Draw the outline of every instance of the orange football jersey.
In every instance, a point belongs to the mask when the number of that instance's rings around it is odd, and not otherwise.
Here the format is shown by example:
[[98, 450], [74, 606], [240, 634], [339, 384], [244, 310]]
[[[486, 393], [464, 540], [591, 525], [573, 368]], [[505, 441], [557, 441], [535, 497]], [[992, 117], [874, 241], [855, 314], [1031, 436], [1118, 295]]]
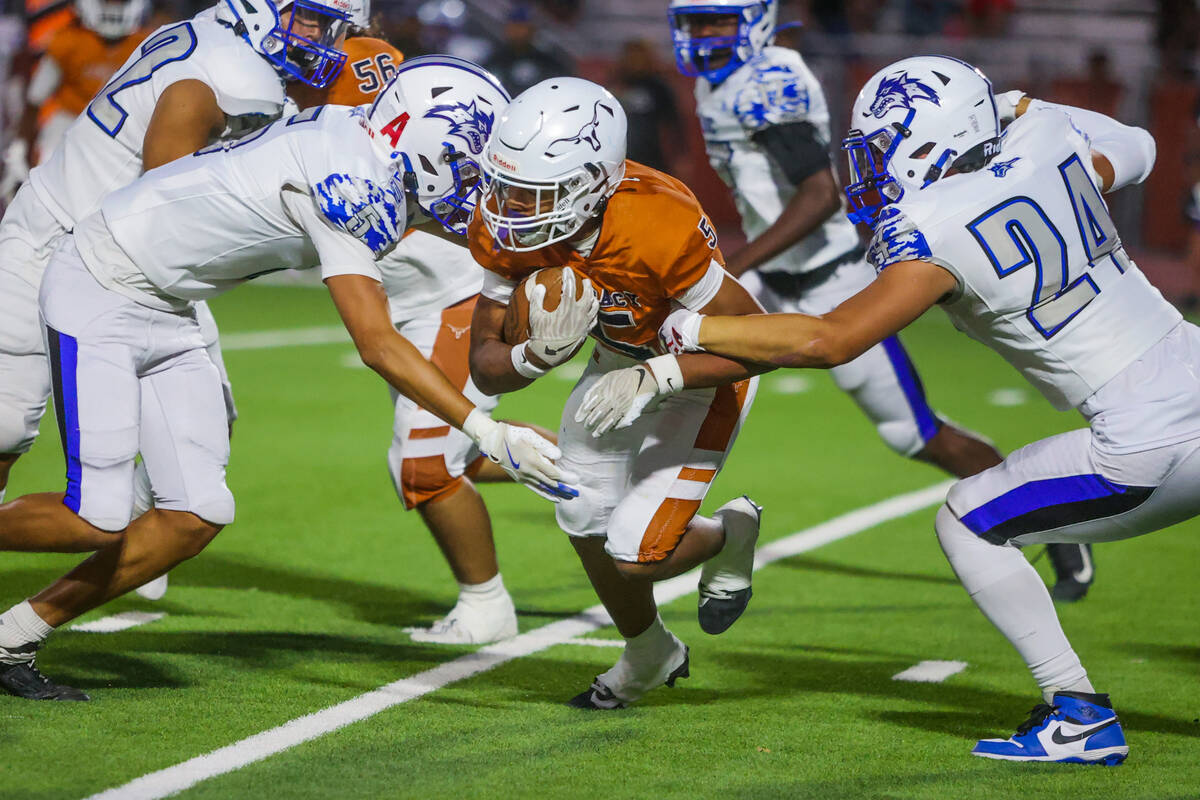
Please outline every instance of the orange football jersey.
[[344, 67], [328, 90], [326, 103], [353, 106], [372, 102], [378, 92], [394, 74], [397, 66], [404, 60], [401, 52], [385, 41], [370, 37], [355, 37], [346, 40], [344, 47], [347, 57]]
[[562, 242], [529, 252], [513, 252], [499, 247], [477, 211], [472, 219], [468, 235], [471, 254], [481, 266], [515, 283], [540, 268], [569, 266], [582, 276], [590, 278], [600, 297], [598, 324], [591, 334], [617, 351], [642, 359], [656, 353], [658, 328], [672, 309], [671, 299], [679, 297], [704, 277], [713, 260], [724, 265], [714, 230], [695, 196], [683, 183], [659, 171], [627, 160], [625, 178], [609, 199], [597, 240], [590, 254], [584, 257]]
[[52, 101], [62, 109], [74, 115], [82, 113], [92, 99], [122, 65], [151, 31], [143, 28], [112, 44], [77, 21], [58, 31], [49, 42], [45, 54], [53, 58], [61, 70], [61, 82]]

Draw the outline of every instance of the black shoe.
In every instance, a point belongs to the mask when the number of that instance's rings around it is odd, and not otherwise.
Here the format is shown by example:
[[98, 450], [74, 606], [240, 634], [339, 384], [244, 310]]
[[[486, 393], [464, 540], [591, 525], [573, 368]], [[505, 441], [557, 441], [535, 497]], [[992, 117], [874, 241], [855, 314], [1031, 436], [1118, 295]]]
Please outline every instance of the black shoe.
[[12, 695], [31, 700], [87, 701], [91, 698], [82, 691], [75, 688], [54, 683], [39, 671], [32, 655], [38, 650], [38, 644], [31, 644], [20, 648], [12, 649], [5, 648], [5, 654], [17, 655], [30, 654], [29, 660], [16, 663], [0, 663], [0, 688]]
[[[593, 710], [611, 710], [624, 708], [625, 704], [615, 696], [611, 690], [597, 679], [588, 689], [569, 700], [567, 704], [572, 707]], [[685, 648], [685, 656], [681, 665], [671, 672], [665, 682], [666, 687], [673, 688], [678, 679], [690, 677], [690, 648]]]
[[746, 587], [745, 589], [719, 594], [711, 590], [701, 595], [698, 606], [698, 622], [703, 631], [712, 635], [723, 633], [740, 617], [747, 607], [752, 595], [752, 587]]
[[1075, 602], [1082, 599], [1087, 593], [1094, 580], [1094, 565], [1092, 557], [1092, 549], [1090, 544], [1071, 544], [1057, 543], [1047, 545], [1047, 552], [1056, 574], [1056, 582], [1051, 591], [1052, 599], [1061, 602]]

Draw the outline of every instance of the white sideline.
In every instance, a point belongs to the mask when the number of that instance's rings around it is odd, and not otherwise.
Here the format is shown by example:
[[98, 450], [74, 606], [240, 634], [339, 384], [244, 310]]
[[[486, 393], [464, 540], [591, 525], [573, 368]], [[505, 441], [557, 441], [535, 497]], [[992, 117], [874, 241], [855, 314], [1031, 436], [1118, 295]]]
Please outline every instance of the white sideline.
[[263, 349], [303, 345], [317, 345], [350, 342], [349, 335], [343, 325], [300, 328], [292, 328], [234, 333], [223, 333], [219, 339], [223, 351]]
[[[370, 717], [392, 707], [423, 696], [448, 685], [611, 625], [611, 619], [599, 604], [570, 618], [550, 623], [506, 641], [484, 647], [433, 668], [221, 748], [91, 796], [88, 800], [155, 800], [177, 794], [205, 780], [228, 773]], [[755, 559], [755, 568], [823, 546], [943, 500], [952, 480], [872, 504], [760, 547]], [[695, 591], [698, 569], [655, 585], [655, 598], [662, 605]]]

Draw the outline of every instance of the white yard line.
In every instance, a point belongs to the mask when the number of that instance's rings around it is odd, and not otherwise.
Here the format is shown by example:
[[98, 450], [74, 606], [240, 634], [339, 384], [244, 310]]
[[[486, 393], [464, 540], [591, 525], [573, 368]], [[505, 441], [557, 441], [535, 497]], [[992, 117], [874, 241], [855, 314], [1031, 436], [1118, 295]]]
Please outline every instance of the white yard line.
[[349, 335], [343, 325], [269, 330], [253, 332], [223, 333], [220, 338], [222, 351], [267, 349], [290, 346], [311, 345], [319, 345], [350, 342]]
[[127, 611], [103, 617], [90, 621], [73, 625], [69, 629], [77, 632], [106, 634], [123, 631], [159, 620], [167, 615], [163, 612]]
[[893, 680], [910, 682], [939, 683], [967, 668], [968, 664], [962, 661], [925, 660], [893, 676]]
[[[433, 692], [448, 685], [555, 646], [565, 644], [612, 624], [608, 615], [599, 604], [572, 617], [550, 623], [506, 641], [484, 647], [443, 664], [192, 759], [146, 775], [121, 786], [94, 795], [88, 800], [155, 800], [177, 794], [205, 780], [231, 772]], [[941, 501], [952, 482], [946, 482], [879, 502], [762, 546], [756, 555], [755, 568], [832, 543]], [[655, 597], [661, 605], [695, 592], [698, 570], [655, 584]]]

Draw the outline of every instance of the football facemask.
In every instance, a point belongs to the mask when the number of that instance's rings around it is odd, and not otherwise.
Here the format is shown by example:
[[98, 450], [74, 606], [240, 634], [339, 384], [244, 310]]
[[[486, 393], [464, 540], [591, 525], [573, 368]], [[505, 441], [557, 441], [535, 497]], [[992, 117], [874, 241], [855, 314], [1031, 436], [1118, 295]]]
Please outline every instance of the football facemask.
[[263, 47], [272, 51], [267, 57], [276, 67], [291, 77], [315, 88], [324, 88], [338, 75], [347, 57], [338, 47], [350, 24], [348, 13], [312, 0], [294, 0], [280, 10], [280, 24], [264, 38]]

